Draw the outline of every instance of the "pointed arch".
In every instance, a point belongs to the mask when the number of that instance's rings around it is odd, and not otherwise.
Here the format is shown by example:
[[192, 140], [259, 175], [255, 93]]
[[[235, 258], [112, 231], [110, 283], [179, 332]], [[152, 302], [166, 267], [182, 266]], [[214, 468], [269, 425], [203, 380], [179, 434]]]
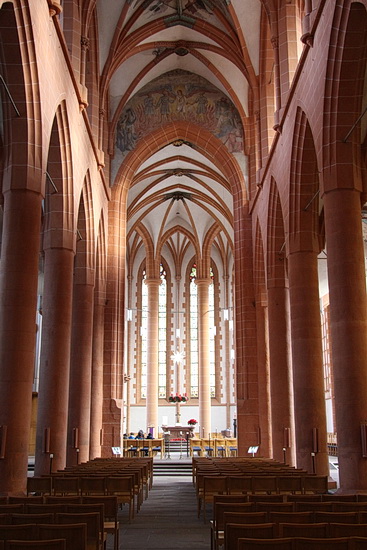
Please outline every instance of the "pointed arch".
[[64, 101], [58, 106], [51, 129], [49, 145], [49, 150], [46, 168], [46, 176], [44, 210], [43, 239], [43, 248], [50, 246], [55, 247], [60, 246], [75, 249], [76, 239], [76, 234], [74, 218], [74, 208], [72, 174], [72, 154], [70, 144], [70, 133], [66, 106]]
[[279, 195], [276, 183], [272, 178], [270, 185], [268, 211], [267, 255], [267, 281], [271, 286], [284, 285], [286, 249], [287, 244], [285, 238], [284, 219]]
[[313, 250], [319, 252], [320, 247], [319, 230], [319, 181], [317, 157], [312, 132], [305, 113], [298, 107], [294, 130], [291, 162], [290, 183], [289, 191], [290, 195], [289, 245], [290, 250]]
[[[362, 191], [361, 158], [361, 146], [360, 117], [362, 110], [363, 90], [367, 64], [367, 13], [365, 5], [351, 0], [336, 6], [331, 34], [325, 90], [324, 115], [324, 167], [331, 171], [332, 175], [325, 184], [329, 188], [337, 186], [352, 187]], [[345, 173], [347, 162], [349, 166], [349, 174]], [[342, 164], [337, 160], [343, 160]]]
[[80, 277], [90, 284], [94, 279], [95, 264], [96, 260], [95, 255], [95, 239], [93, 217], [93, 202], [90, 175], [88, 171], [84, 180], [79, 205], [77, 225], [77, 235], [75, 267], [75, 276], [80, 284]]

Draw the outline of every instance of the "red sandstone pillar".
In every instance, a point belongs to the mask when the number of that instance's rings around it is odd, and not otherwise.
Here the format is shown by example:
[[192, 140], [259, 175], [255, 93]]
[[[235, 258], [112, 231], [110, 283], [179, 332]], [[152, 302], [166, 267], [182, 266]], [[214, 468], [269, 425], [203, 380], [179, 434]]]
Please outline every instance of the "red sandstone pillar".
[[289, 254], [288, 261], [288, 267], [292, 345], [292, 356], [296, 439], [297, 467], [302, 468], [311, 473], [316, 473], [320, 475], [329, 475], [329, 465], [327, 451], [327, 438], [322, 349], [320, 311], [317, 262], [317, 254], [312, 251], [300, 251]]
[[271, 413], [270, 383], [269, 360], [268, 322], [267, 313], [267, 309], [259, 300], [256, 305], [256, 324], [257, 346], [258, 372], [259, 402], [259, 420], [260, 430], [258, 444], [260, 445], [259, 454], [266, 457], [272, 457]]
[[92, 349], [92, 359], [91, 412], [90, 443], [90, 459], [96, 458], [101, 456], [101, 440], [103, 401], [103, 362], [104, 340], [104, 323], [105, 297], [103, 293], [99, 295], [96, 294], [94, 302], [93, 336]]
[[292, 376], [290, 362], [290, 337], [288, 323], [288, 290], [284, 287], [273, 286], [268, 288], [269, 345], [270, 361], [271, 393], [272, 428], [273, 452], [273, 458], [280, 461], [284, 458], [283, 449], [286, 449], [285, 454], [286, 462], [295, 465], [294, 424]]
[[[94, 300], [94, 285], [86, 282], [82, 284], [74, 283], [72, 330], [72, 339], [70, 365], [69, 405], [68, 428], [67, 465], [72, 465], [89, 460], [91, 388], [93, 316]], [[89, 278], [94, 279], [91, 273]]]
[[54, 471], [65, 468], [66, 464], [66, 450], [69, 386], [70, 358], [71, 325], [74, 255], [73, 250], [64, 248], [46, 248], [45, 253], [43, 301], [42, 306], [42, 331], [39, 392], [38, 397], [38, 414], [37, 423], [35, 475], [49, 474], [50, 468], [50, 460], [49, 453], [53, 453], [53, 461], [52, 466]]
[[154, 427], [154, 436], [157, 436], [159, 423], [158, 418], [158, 317], [159, 295], [159, 287], [162, 281], [157, 278], [149, 278], [144, 281], [148, 288], [148, 338], [147, 361], [147, 386], [146, 409], [146, 414], [147, 428]]
[[323, 194], [327, 250], [327, 260], [330, 302], [330, 323], [335, 400], [340, 486], [342, 490], [367, 490], [367, 458], [362, 458], [361, 431], [361, 424], [367, 421], [367, 322], [366, 281], [361, 220], [361, 212], [360, 193], [351, 189], [337, 189]]
[[28, 465], [28, 452], [32, 398], [35, 352], [37, 293], [41, 210], [41, 195], [25, 189], [5, 191], [4, 196], [4, 210], [0, 270], [0, 425], [3, 439], [6, 430], [5, 456], [0, 459], [0, 493], [20, 493], [25, 491]]
[[211, 431], [211, 406], [210, 383], [209, 357], [209, 286], [211, 283], [211, 279], [195, 279], [198, 289], [198, 334], [199, 356], [199, 413], [200, 437], [207, 437]]

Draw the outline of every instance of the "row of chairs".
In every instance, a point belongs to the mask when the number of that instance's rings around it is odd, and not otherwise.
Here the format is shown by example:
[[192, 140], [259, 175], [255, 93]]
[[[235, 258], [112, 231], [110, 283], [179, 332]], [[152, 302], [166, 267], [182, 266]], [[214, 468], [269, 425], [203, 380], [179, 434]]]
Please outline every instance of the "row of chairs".
[[307, 538], [293, 538], [271, 539], [262, 539], [242, 538], [238, 539], [237, 547], [231, 547], [231, 550], [268, 550], [272, 549], [277, 550], [365, 550], [367, 547], [367, 538], [357, 537], [350, 537], [346, 538], [319, 539]]
[[27, 483], [27, 495], [34, 494], [49, 495], [53, 492], [54, 496], [101, 496], [115, 496], [120, 504], [129, 504], [129, 518], [130, 522], [134, 518], [135, 498], [136, 494], [141, 488], [136, 488], [137, 483], [133, 475], [127, 475], [122, 476], [84, 477], [68, 477], [52, 478], [53, 486], [53, 491], [44, 485], [45, 481], [49, 483], [51, 478], [28, 478]]
[[[215, 495], [213, 506], [213, 518], [211, 522], [212, 544], [216, 549], [223, 544], [225, 527], [226, 523], [235, 523], [244, 525], [251, 524], [296, 524], [304, 526], [305, 531], [298, 531], [298, 536], [307, 536], [308, 525], [321, 524], [337, 524], [362, 525], [366, 527], [351, 527], [349, 531], [340, 532], [333, 529], [332, 534], [336, 536], [367, 536], [367, 507], [363, 510], [342, 511], [334, 512], [330, 511], [314, 510], [311, 505], [324, 503], [310, 503], [311, 510], [296, 511], [286, 508], [290, 503], [252, 502], [244, 502], [239, 497], [235, 498], [227, 495]], [[327, 536], [332, 536], [330, 531], [321, 531]], [[277, 530], [276, 535], [281, 536], [282, 532]], [[353, 504], [346, 501], [346, 505]], [[290, 536], [289, 530], [286, 536]]]
[[0, 550], [59, 550], [66, 550], [66, 539], [53, 539], [51, 540], [35, 540], [31, 541], [15, 540], [5, 540], [7, 541], [0, 540]]
[[124, 456], [131, 457], [153, 457], [159, 454], [162, 459], [164, 457], [165, 449], [165, 444], [164, 439], [124, 439], [123, 442], [123, 452]]
[[138, 472], [141, 482], [145, 488], [145, 495], [147, 498], [149, 490], [152, 486], [153, 480], [153, 457], [137, 457], [133, 458], [123, 457], [117, 458], [97, 458], [82, 464], [78, 467], [66, 468], [63, 472], [64, 475], [104, 475], [124, 475], [126, 471], [129, 472]]
[[[93, 536], [90, 526], [88, 531], [86, 521], [82, 522], [80, 517], [77, 523], [65, 523], [60, 515], [59, 523], [47, 523], [21, 524], [0, 526], [0, 541], [3, 541], [5, 547], [10, 546], [5, 543], [10, 540], [15, 541], [22, 541], [33, 542], [45, 540], [50, 541], [54, 539], [64, 541], [64, 546], [65, 550], [102, 550], [104, 543], [100, 538], [99, 531], [94, 531]], [[98, 528], [99, 524], [97, 518], [94, 525]], [[92, 521], [89, 521], [89, 525], [92, 525]]]
[[[44, 503], [36, 502], [40, 497], [17, 497], [18, 503], [0, 504], [0, 536], [9, 527], [15, 525], [38, 524], [85, 523], [87, 527], [87, 534], [88, 546], [93, 550], [96, 539], [100, 541], [105, 540], [108, 534], [112, 534], [114, 541], [114, 549], [118, 548], [119, 531], [118, 510], [118, 498], [114, 496], [98, 497], [89, 496], [80, 499], [73, 497], [48, 497], [51, 501]], [[33, 539], [37, 533], [33, 533]]]
[[193, 457], [192, 462], [194, 484], [197, 475], [203, 473], [217, 475], [243, 475], [247, 476], [266, 475], [281, 475], [295, 476], [306, 475], [309, 473], [302, 469], [298, 469], [282, 463], [268, 459], [246, 459], [239, 457], [233, 459], [225, 458], [209, 458]]
[[230, 495], [262, 493], [267, 495], [271, 494], [288, 493], [298, 492], [304, 494], [309, 492], [322, 493], [326, 493], [328, 488], [328, 481], [327, 476], [254, 476], [226, 476], [222, 475], [218, 476], [212, 475], [198, 474], [196, 481], [196, 493], [199, 518], [202, 506], [204, 504], [204, 522], [206, 517], [206, 502], [213, 502], [214, 495], [221, 494], [226, 494]]
[[216, 438], [212, 439], [206, 438], [190, 438], [190, 456], [195, 457], [237, 457], [237, 438]]

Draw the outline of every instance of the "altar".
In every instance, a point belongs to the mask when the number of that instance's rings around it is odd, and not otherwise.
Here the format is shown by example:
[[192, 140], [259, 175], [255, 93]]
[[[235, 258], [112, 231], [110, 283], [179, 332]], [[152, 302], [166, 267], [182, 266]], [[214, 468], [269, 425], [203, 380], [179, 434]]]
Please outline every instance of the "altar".
[[195, 426], [184, 426], [176, 425], [174, 426], [164, 426], [160, 427], [162, 428], [163, 435], [169, 435], [169, 440], [182, 438], [187, 439], [194, 437], [194, 434]]

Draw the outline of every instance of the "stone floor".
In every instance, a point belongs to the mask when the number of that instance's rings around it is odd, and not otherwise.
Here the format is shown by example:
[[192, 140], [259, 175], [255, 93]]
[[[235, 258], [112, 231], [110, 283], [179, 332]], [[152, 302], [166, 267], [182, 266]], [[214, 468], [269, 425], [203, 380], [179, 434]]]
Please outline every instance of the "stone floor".
[[[122, 511], [120, 519], [120, 541], [119, 550], [210, 550], [210, 526], [208, 521], [204, 525], [202, 513], [200, 519], [197, 518], [197, 507], [195, 491], [191, 476], [174, 477], [170, 476], [156, 476], [153, 485], [148, 497], [144, 502], [139, 512], [129, 525], [127, 518], [127, 510]], [[111, 536], [106, 549], [113, 550], [113, 545]]]

